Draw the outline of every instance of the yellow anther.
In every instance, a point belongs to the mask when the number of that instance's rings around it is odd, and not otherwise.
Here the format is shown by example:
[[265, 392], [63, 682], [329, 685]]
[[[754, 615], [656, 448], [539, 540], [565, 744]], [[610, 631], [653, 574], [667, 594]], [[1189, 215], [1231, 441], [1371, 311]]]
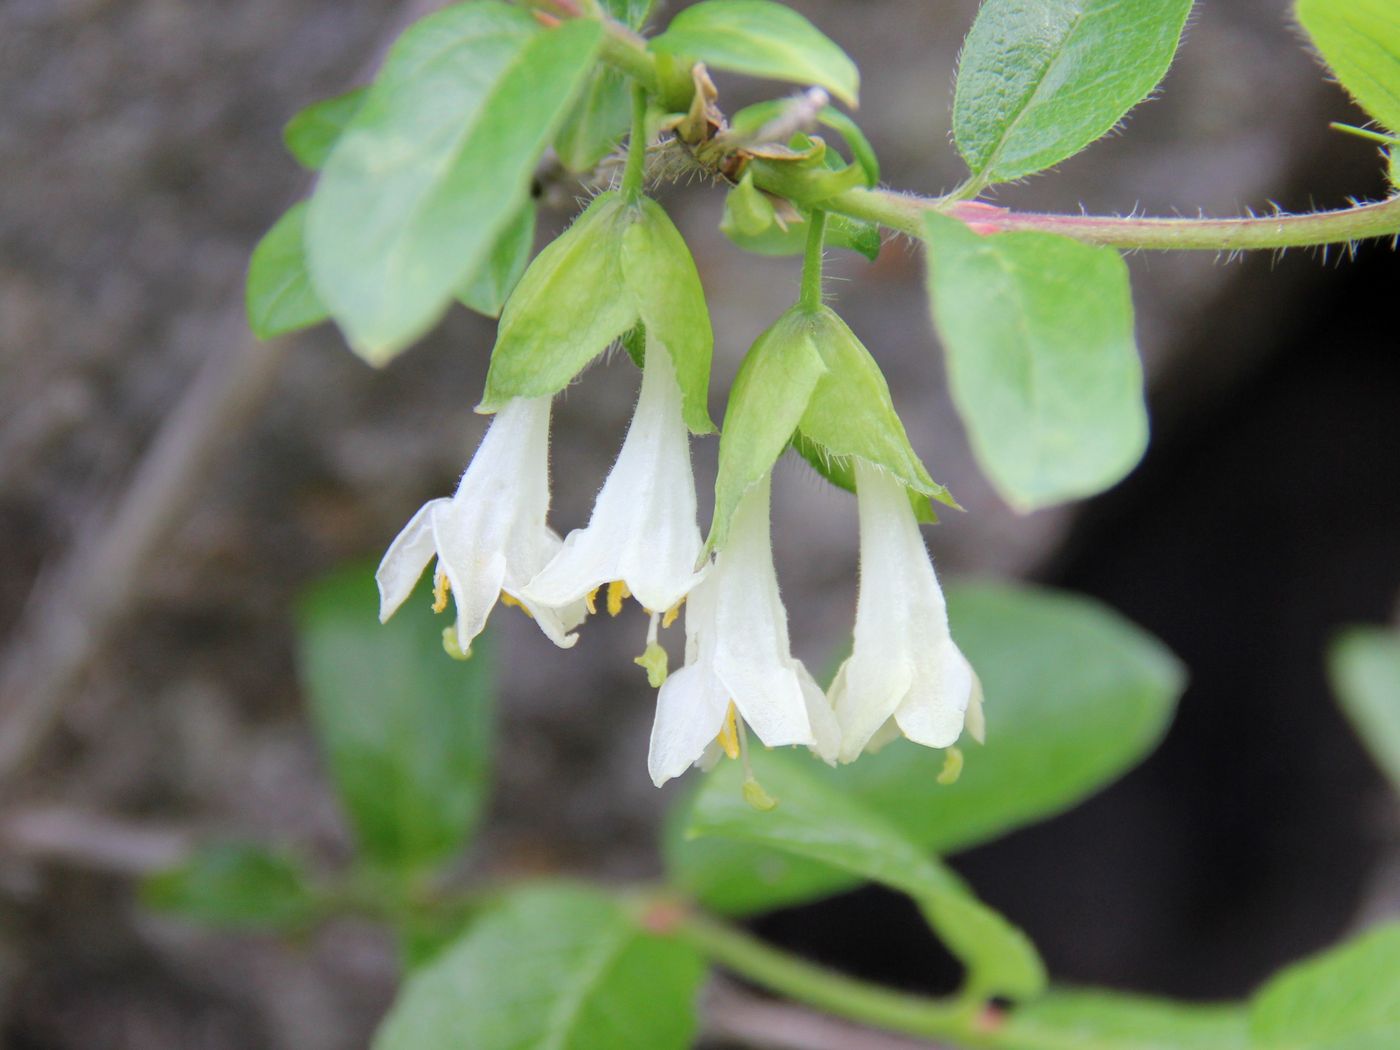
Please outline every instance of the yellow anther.
[[742, 787], [742, 795], [746, 803], [755, 810], [762, 812], [769, 812], [778, 806], [778, 800], [772, 796], [754, 779], [746, 779]]
[[678, 617], [685, 599], [681, 598], [676, 604], [666, 611], [662, 619], [661, 625], [663, 629], [671, 627]]
[[507, 592], [503, 590], [500, 595], [500, 599], [503, 605], [516, 607], [521, 609], [527, 617], [533, 619], [533, 615], [529, 609], [519, 600]]
[[731, 701], [721, 730], [716, 739], [722, 749], [730, 759], [737, 759], [740, 754], [739, 736], [737, 722], [737, 712], [735, 704]]
[[440, 570], [435, 573], [432, 612], [441, 613], [446, 610], [450, 588], [450, 581], [445, 573]]
[[609, 615], [615, 617], [620, 614], [625, 599], [631, 596], [630, 590], [624, 581], [619, 580], [611, 582], [608, 586], [607, 605]]
[[586, 596], [585, 601], [588, 614], [596, 614], [597, 610], [596, 603], [597, 596], [601, 587], [594, 587]]

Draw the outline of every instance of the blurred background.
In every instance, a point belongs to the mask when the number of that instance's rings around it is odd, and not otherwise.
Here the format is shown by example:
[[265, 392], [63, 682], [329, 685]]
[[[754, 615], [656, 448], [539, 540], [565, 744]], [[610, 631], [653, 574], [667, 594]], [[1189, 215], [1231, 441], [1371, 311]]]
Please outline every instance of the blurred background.
[[[132, 877], [176, 861], [196, 840], [235, 836], [291, 844], [328, 863], [346, 854], [348, 837], [308, 729], [294, 658], [293, 608], [301, 588], [346, 560], [376, 557], [419, 503], [450, 491], [485, 426], [476, 414], [493, 325], [458, 308], [425, 342], [379, 373], [357, 361], [330, 327], [259, 347], [242, 323], [242, 275], [255, 240], [310, 183], [280, 146], [280, 125], [302, 105], [363, 82], [403, 22], [439, 5], [368, 0], [8, 0], [0, 16], [0, 631], [0, 1045], [17, 1050], [129, 1050], [171, 1047], [333, 1050], [362, 1046], [393, 992], [394, 946], [373, 924], [339, 921], [302, 942], [218, 934], [150, 915], [135, 898]], [[1016, 516], [979, 477], [948, 399], [913, 246], [893, 240], [874, 264], [844, 253], [831, 262], [833, 301], [884, 367], [916, 448], [967, 509], [925, 533], [944, 578], [1028, 578], [1097, 596], [1164, 640], [1189, 666], [1192, 682], [1165, 745], [1135, 773], [1073, 812], [954, 859], [986, 899], [1028, 930], [1059, 979], [1205, 1000], [1241, 994], [1275, 968], [1400, 905], [1400, 829], [1395, 802], [1337, 711], [1325, 679], [1324, 648], [1341, 625], [1390, 620], [1400, 591], [1400, 358], [1394, 319], [1400, 262], [1388, 245], [1228, 260], [1206, 254], [1132, 257], [1139, 338], [1150, 372], [1154, 439], [1145, 463], [1119, 488], [1086, 505]], [[1328, 130], [1328, 120], [1363, 120], [1307, 53], [1283, 0], [1200, 4], [1163, 91], [1115, 135], [1049, 174], [996, 194], [1011, 207], [1161, 214], [1331, 207], [1385, 192], [1374, 146]], [[655, 791], [644, 768], [653, 696], [632, 660], [646, 627], [640, 611], [590, 625], [576, 651], [555, 651], [522, 616], [498, 609], [501, 749], [493, 804], [471, 862], [481, 874], [568, 872], [625, 880], [658, 872], [655, 834], [673, 790]], [[932, 194], [962, 176], [948, 137], [955, 54], [976, 10], [974, 0], [793, 1], [864, 69], [862, 121], [894, 186]], [[849, 633], [855, 593], [855, 503], [784, 460], [774, 495], [777, 556], [798, 656], [824, 667]], [[921, 990], [950, 988], [957, 974], [902, 901], [871, 889], [761, 920], [764, 935], [856, 972]], [[715, 413], [743, 350], [796, 295], [796, 263], [740, 255], [717, 232], [723, 193], [700, 185], [660, 191], [696, 254], [716, 327]], [[630, 416], [638, 375], [617, 361], [592, 370], [559, 402], [554, 429], [555, 527], [581, 526]], [[783, 91], [717, 77], [725, 109]], [[713, 478], [714, 440], [695, 445], [701, 495]], [[569, 217], [542, 213], [542, 238]]]

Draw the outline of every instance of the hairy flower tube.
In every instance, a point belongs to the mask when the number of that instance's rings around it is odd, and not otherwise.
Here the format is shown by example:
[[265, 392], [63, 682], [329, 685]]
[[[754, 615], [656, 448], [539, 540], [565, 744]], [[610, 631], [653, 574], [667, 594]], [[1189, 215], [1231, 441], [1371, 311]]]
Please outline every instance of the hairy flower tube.
[[525, 588], [523, 594], [533, 604], [562, 608], [587, 597], [591, 608], [596, 590], [608, 584], [610, 610], [617, 612], [622, 594], [628, 591], [647, 609], [665, 613], [677, 605], [700, 579], [695, 569], [703, 545], [696, 521], [696, 494], [690, 458], [688, 430], [682, 415], [682, 393], [668, 349], [653, 340], [646, 351], [639, 399], [621, 451], [598, 496], [588, 526], [570, 533], [559, 552]]
[[945, 601], [903, 483], [876, 466], [857, 459], [855, 466], [860, 535], [859, 588], [852, 655], [843, 663], [831, 687], [830, 698], [841, 728], [840, 760], [850, 763], [871, 745], [878, 746], [897, 732], [917, 743], [940, 749], [955, 744], [967, 720], [975, 736], [981, 729], [980, 688], [972, 668], [951, 638]]
[[743, 496], [734, 514], [727, 542], [703, 580], [690, 592], [686, 609], [686, 665], [666, 680], [659, 693], [648, 761], [651, 778], [659, 786], [706, 757], [724, 753], [739, 758], [748, 726], [766, 746], [807, 745], [828, 762], [836, 759], [840, 731], [825, 696], [800, 661], [791, 656], [786, 613], [781, 600], [772, 555], [769, 514], [771, 478], [767, 475]]
[[525, 595], [524, 587], [559, 550], [563, 541], [545, 523], [549, 504], [548, 449], [551, 397], [510, 399], [497, 413], [452, 498], [432, 499], [417, 512], [390, 545], [375, 575], [380, 594], [380, 620], [385, 622], [407, 598], [435, 553], [435, 611], [445, 610], [449, 592], [456, 604], [455, 638], [459, 651], [466, 654], [499, 598], [521, 605], [556, 645], [570, 648], [578, 637], [570, 633], [585, 617], [584, 602], [547, 605]]

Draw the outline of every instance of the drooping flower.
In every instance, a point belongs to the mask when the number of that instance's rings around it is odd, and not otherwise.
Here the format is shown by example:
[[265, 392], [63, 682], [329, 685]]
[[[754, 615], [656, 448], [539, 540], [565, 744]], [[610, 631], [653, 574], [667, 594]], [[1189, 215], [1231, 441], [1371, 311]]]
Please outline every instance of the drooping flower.
[[878, 746], [898, 732], [917, 743], [936, 748], [949, 747], [960, 737], [966, 719], [974, 734], [981, 729], [980, 709], [968, 711], [975, 699], [980, 706], [980, 688], [972, 668], [951, 638], [945, 601], [903, 483], [859, 458], [855, 464], [860, 534], [860, 575], [853, 651], [836, 676], [829, 695], [841, 729], [840, 760], [851, 762], [870, 746]]
[[824, 695], [800, 661], [791, 656], [786, 613], [780, 598], [772, 554], [769, 514], [771, 478], [767, 476], [742, 497], [734, 514], [727, 543], [703, 580], [691, 591], [686, 604], [686, 665], [666, 680], [659, 693], [648, 762], [653, 781], [659, 786], [718, 748], [732, 757], [738, 756], [747, 725], [766, 746], [806, 745], [829, 762], [835, 760], [840, 730]]
[[456, 642], [461, 652], [467, 652], [499, 598], [522, 606], [551, 640], [561, 647], [573, 646], [578, 636], [568, 633], [584, 619], [583, 602], [548, 605], [525, 596], [523, 587], [561, 548], [561, 539], [545, 524], [549, 502], [548, 451], [551, 397], [511, 399], [496, 414], [452, 498], [432, 499], [417, 512], [390, 545], [375, 575], [380, 590], [380, 620], [385, 622], [408, 597], [429, 561], [436, 555], [434, 610], [443, 611], [450, 593], [456, 604]]
[[587, 597], [591, 608], [597, 589], [609, 585], [609, 609], [615, 613], [627, 591], [649, 610], [664, 612], [673, 609], [701, 577], [694, 570], [703, 545], [696, 521], [696, 496], [690, 458], [688, 431], [682, 415], [682, 394], [668, 350], [654, 341], [647, 348], [638, 403], [621, 451], [597, 498], [588, 526], [570, 533], [559, 552], [523, 590], [529, 601], [558, 608]]

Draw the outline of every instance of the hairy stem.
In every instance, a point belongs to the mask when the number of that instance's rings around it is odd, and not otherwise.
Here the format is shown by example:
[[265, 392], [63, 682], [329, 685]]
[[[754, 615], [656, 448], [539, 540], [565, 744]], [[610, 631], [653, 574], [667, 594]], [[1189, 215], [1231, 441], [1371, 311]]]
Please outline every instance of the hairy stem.
[[641, 84], [634, 84], [632, 90], [632, 121], [622, 182], [622, 194], [628, 201], [636, 201], [642, 194], [645, 171], [647, 145], [646, 122], [647, 92]]
[[800, 302], [807, 310], [816, 310], [822, 304], [823, 278], [823, 260], [826, 214], [824, 210], [816, 209], [811, 213], [801, 281]]
[[[1038, 231], [1056, 233], [1088, 243], [1128, 250], [1206, 250], [1217, 251], [1266, 250], [1350, 243], [1362, 239], [1400, 236], [1400, 194], [1383, 201], [1316, 213], [1228, 218], [1185, 218], [1123, 217], [1017, 212], [966, 199], [962, 190], [943, 197], [925, 197], [879, 189], [855, 189], [818, 201], [803, 199], [803, 177], [789, 165], [769, 163], [751, 165], [757, 187], [809, 207], [819, 204], [825, 210], [870, 221], [917, 238], [924, 235], [924, 212], [935, 211], [958, 218], [982, 232]], [[641, 37], [612, 22], [601, 57], [654, 92], [658, 81], [655, 61]]]

